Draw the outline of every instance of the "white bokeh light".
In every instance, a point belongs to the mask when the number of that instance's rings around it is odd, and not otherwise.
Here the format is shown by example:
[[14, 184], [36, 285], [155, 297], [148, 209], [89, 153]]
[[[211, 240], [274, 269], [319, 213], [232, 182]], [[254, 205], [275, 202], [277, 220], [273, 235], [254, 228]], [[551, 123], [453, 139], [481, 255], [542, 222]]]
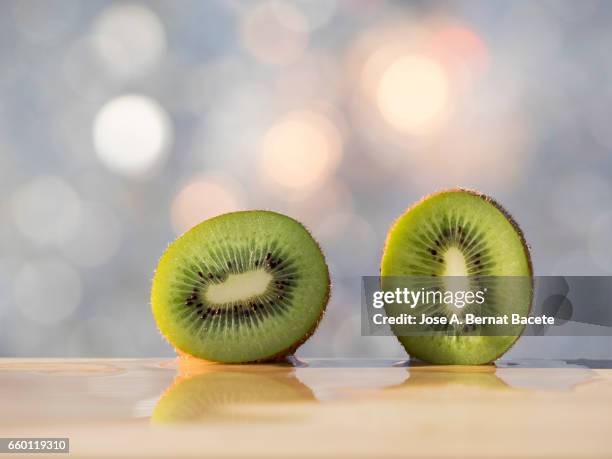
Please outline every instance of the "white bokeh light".
[[169, 117], [163, 107], [153, 99], [145, 96], [133, 94], [118, 97], [108, 102], [100, 109], [95, 118], [93, 128], [93, 138], [96, 151], [101, 161], [112, 171], [126, 175], [141, 175], [147, 173], [164, 160], [173, 138], [172, 127]]
[[107, 9], [98, 17], [93, 26], [92, 38], [95, 51], [108, 70], [113, 76], [121, 78], [132, 78], [144, 75], [157, 65], [166, 51], [166, 34], [162, 23], [156, 14], [144, 5], [136, 4], [114, 4]]
[[54, 258], [49, 258], [33, 261], [23, 266], [17, 274], [14, 285], [14, 293], [16, 305], [23, 315], [34, 322], [46, 325], [53, 325], [61, 322], [70, 316], [77, 308], [81, 299], [82, 289], [81, 280], [78, 272], [63, 260]]
[[36, 245], [45, 246], [59, 245], [69, 240], [74, 234], [80, 222], [82, 207], [80, 197], [69, 184], [60, 178], [51, 176], [43, 176], [34, 179], [21, 186], [12, 196], [11, 207], [14, 222], [18, 230], [28, 239]]

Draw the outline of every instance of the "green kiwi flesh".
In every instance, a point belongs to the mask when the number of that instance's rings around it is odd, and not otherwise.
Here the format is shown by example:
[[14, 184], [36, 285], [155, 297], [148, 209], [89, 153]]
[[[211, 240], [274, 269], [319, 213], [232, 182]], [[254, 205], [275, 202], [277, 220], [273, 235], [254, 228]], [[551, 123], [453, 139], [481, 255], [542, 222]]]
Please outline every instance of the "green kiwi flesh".
[[[488, 285], [491, 294], [487, 304], [490, 315], [497, 315], [501, 312], [526, 314], [530, 311], [533, 295], [532, 267], [528, 247], [519, 227], [503, 208], [489, 197], [470, 190], [456, 189], [436, 193], [423, 199], [403, 214], [395, 223], [389, 231], [381, 263], [381, 283], [384, 289], [390, 288], [393, 283], [394, 276], [411, 276], [415, 283], [420, 279], [430, 278], [434, 283], [450, 275], [468, 279], [472, 288], [479, 288], [479, 284]], [[521, 327], [509, 331], [507, 336], [499, 336], [484, 329], [457, 329], [438, 325], [435, 333], [418, 336], [397, 336], [410, 356], [429, 363], [473, 365], [489, 363], [503, 355], [515, 342], [523, 331]], [[436, 314], [444, 314], [444, 307]]]
[[152, 310], [160, 331], [173, 346], [183, 353], [211, 361], [234, 363], [271, 360], [290, 354], [313, 333], [324, 312], [329, 296], [330, 282], [328, 268], [319, 246], [302, 224], [287, 216], [268, 211], [241, 211], [222, 215], [200, 223], [171, 244], [161, 258], [155, 273], [151, 294]]

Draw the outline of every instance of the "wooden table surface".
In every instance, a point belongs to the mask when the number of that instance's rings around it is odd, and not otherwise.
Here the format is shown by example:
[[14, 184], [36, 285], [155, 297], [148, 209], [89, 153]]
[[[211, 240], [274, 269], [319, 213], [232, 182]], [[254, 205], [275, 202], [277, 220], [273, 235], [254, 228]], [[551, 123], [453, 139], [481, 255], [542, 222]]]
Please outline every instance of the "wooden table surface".
[[255, 365], [235, 366], [208, 364], [191, 360], [43, 359], [0, 359], [0, 437], [70, 437], [71, 457], [263, 457], [267, 458], [310, 457], [471, 457], [580, 457], [612, 457], [612, 370], [606, 361], [594, 364], [541, 361], [500, 363], [496, 366], [464, 367], [414, 366], [387, 360], [309, 360], [282, 365]]

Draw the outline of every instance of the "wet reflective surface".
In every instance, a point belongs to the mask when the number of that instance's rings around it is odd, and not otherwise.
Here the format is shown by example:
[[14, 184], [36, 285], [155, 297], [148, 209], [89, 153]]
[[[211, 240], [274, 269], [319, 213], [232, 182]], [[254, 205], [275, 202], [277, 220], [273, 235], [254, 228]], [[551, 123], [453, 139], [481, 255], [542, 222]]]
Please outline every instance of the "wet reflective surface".
[[58, 360], [0, 359], [0, 436], [70, 436], [72, 456], [97, 457], [165, 457], [175, 455], [202, 457], [264, 456], [268, 457], [309, 456], [394, 457], [412, 454], [423, 457], [490, 456], [599, 456], [612, 454], [612, 371], [608, 361], [543, 361], [499, 362], [496, 366], [468, 367], [443, 367], [388, 360], [294, 360], [272, 365], [217, 365], [189, 359], [163, 360]]

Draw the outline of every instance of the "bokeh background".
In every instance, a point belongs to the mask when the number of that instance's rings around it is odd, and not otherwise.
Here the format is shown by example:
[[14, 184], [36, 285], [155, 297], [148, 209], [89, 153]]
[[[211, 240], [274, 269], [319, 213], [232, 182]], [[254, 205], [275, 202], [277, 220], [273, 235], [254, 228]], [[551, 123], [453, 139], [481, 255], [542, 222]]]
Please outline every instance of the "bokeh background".
[[[404, 352], [392, 337], [360, 337], [360, 293], [353, 280], [362, 275], [375, 275], [388, 226], [412, 202], [437, 189], [459, 185], [479, 189], [500, 199], [523, 227], [532, 250], [537, 275], [606, 275], [612, 273], [612, 1], [514, 1], [234, 0], [125, 2], [4, 0], [0, 5], [0, 356], [171, 356], [173, 350], [158, 336], [149, 308], [149, 286], [158, 257], [173, 238], [204, 218], [235, 209], [264, 208], [283, 212], [305, 222], [325, 249], [334, 278], [333, 299], [318, 333], [299, 351], [299, 355], [325, 357], [402, 357]], [[508, 357], [523, 358], [612, 358], [612, 340], [606, 337], [523, 338]]]

